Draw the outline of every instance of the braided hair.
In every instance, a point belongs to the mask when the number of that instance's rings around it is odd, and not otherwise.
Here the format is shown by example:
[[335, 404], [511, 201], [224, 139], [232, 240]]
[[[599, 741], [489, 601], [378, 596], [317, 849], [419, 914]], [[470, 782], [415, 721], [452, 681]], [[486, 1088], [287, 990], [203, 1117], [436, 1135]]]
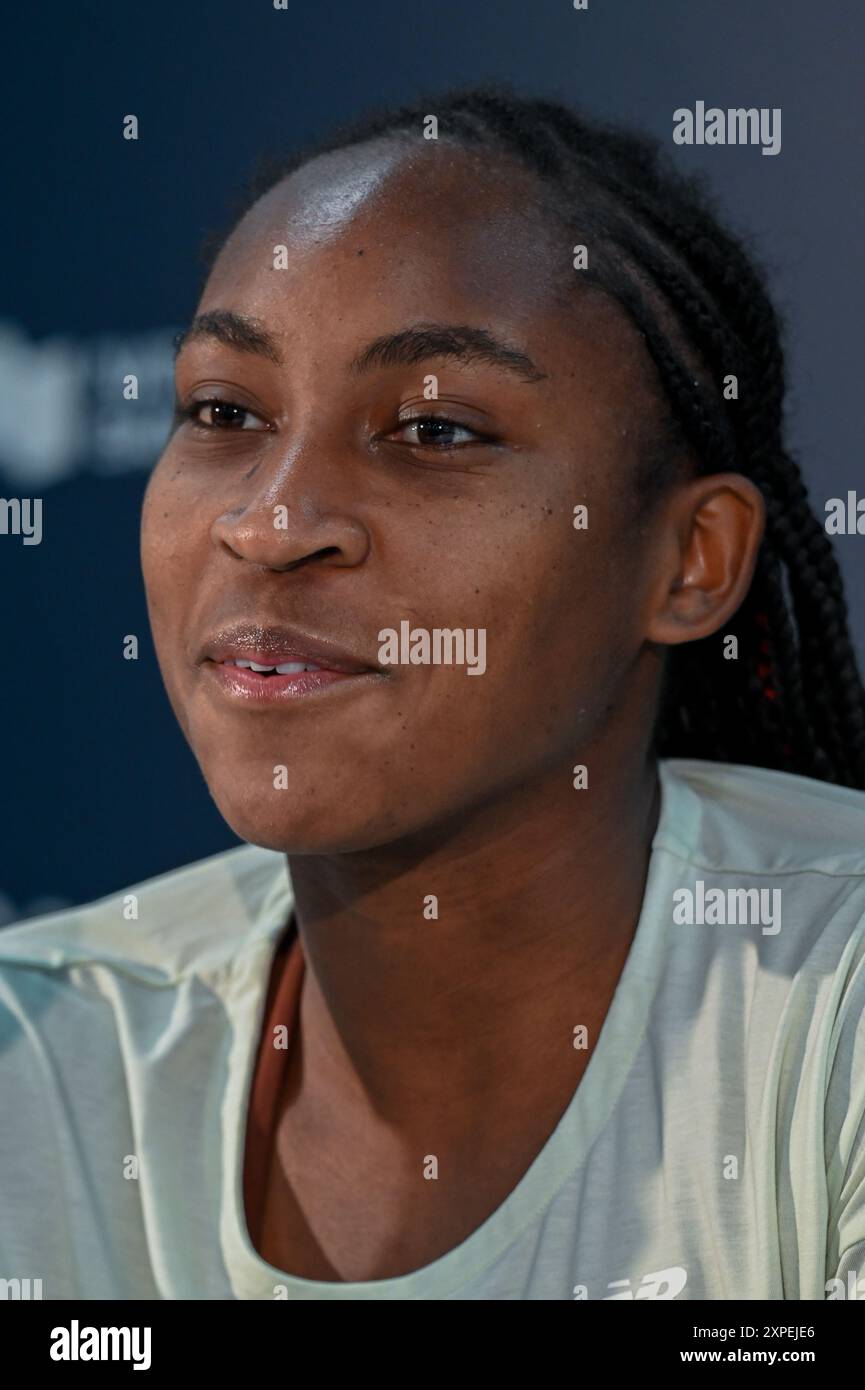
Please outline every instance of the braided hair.
[[[654, 736], [657, 756], [701, 758], [773, 768], [865, 790], [865, 695], [850, 636], [842, 577], [825, 529], [812, 508], [798, 467], [782, 439], [785, 371], [778, 319], [753, 252], [723, 226], [703, 176], [678, 172], [654, 137], [580, 114], [559, 102], [522, 98], [506, 83], [455, 89], [397, 108], [375, 110], [286, 159], [263, 159], [243, 192], [230, 226], [271, 186], [315, 156], [383, 137], [421, 140], [428, 114], [435, 114], [440, 139], [515, 159], [540, 179], [546, 205], [568, 230], [567, 248], [580, 239], [589, 247], [589, 264], [577, 281], [592, 281], [624, 306], [653, 360], [669, 410], [634, 482], [640, 496], [658, 496], [686, 456], [698, 474], [735, 470], [754, 481], [765, 501], [766, 524], [749, 593], [722, 632], [669, 649]], [[225, 232], [207, 237], [203, 249], [207, 272], [225, 239]], [[737, 638], [738, 659], [723, 659], [721, 643], [732, 634]], [[737, 378], [738, 399], [726, 399], [722, 384], [731, 375]]]

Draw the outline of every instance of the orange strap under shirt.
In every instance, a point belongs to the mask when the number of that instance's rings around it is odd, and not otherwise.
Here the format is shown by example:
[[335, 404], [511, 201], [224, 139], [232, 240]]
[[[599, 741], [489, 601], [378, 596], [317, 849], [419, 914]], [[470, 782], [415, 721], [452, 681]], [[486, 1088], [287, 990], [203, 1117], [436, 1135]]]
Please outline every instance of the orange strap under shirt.
[[[295, 1032], [304, 965], [301, 942], [292, 918], [278, 945], [273, 961], [253, 1075], [248, 1114], [243, 1175], [243, 1188], [247, 1227], [254, 1245], [258, 1236], [259, 1220], [271, 1158], [280, 1097], [286, 1066]], [[286, 1047], [274, 1047], [275, 1029], [283, 1025], [287, 1030]]]

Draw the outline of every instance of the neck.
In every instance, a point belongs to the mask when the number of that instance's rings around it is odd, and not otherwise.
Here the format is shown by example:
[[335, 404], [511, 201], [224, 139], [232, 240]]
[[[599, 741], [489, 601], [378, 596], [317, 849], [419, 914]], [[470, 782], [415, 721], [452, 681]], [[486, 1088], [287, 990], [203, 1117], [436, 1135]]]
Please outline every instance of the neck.
[[628, 951], [640, 912], [659, 807], [658, 769], [651, 758], [637, 758], [613, 772], [594, 761], [592, 790], [574, 790], [566, 767], [434, 833], [374, 850], [331, 856], [302, 856], [289, 859], [298, 929], [307, 966], [300, 1010], [305, 1073], [350, 1093], [382, 1115], [408, 1126], [430, 1106], [459, 1093], [462, 1105], [486, 1104], [497, 1089], [536, 1079], [546, 1057], [571, 1048], [574, 1025], [597, 1020], [598, 1000], [611, 994]]

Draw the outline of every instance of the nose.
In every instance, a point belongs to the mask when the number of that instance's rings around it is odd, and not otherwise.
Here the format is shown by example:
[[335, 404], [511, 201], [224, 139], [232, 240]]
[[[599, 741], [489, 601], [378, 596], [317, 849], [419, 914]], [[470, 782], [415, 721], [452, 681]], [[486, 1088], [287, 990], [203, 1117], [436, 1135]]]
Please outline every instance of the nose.
[[347, 490], [352, 486], [349, 468], [336, 466], [334, 460], [325, 461], [318, 450], [297, 449], [292, 456], [264, 474], [264, 464], [257, 475], [254, 495], [223, 512], [214, 521], [211, 532], [214, 543], [230, 551], [237, 558], [275, 571], [290, 570], [313, 562], [339, 568], [361, 565], [370, 548], [370, 536]]

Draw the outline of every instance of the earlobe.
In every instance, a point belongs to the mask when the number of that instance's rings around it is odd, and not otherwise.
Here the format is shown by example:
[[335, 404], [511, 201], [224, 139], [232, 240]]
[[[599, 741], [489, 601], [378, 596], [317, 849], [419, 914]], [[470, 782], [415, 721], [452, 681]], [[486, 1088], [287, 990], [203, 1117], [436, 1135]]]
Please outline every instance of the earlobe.
[[754, 482], [739, 473], [724, 473], [695, 479], [678, 491], [663, 522], [669, 529], [664, 543], [657, 591], [658, 603], [647, 631], [647, 639], [658, 644], [674, 645], [697, 640], [717, 631], [740, 606], [749, 590], [765, 525], [765, 502]]

